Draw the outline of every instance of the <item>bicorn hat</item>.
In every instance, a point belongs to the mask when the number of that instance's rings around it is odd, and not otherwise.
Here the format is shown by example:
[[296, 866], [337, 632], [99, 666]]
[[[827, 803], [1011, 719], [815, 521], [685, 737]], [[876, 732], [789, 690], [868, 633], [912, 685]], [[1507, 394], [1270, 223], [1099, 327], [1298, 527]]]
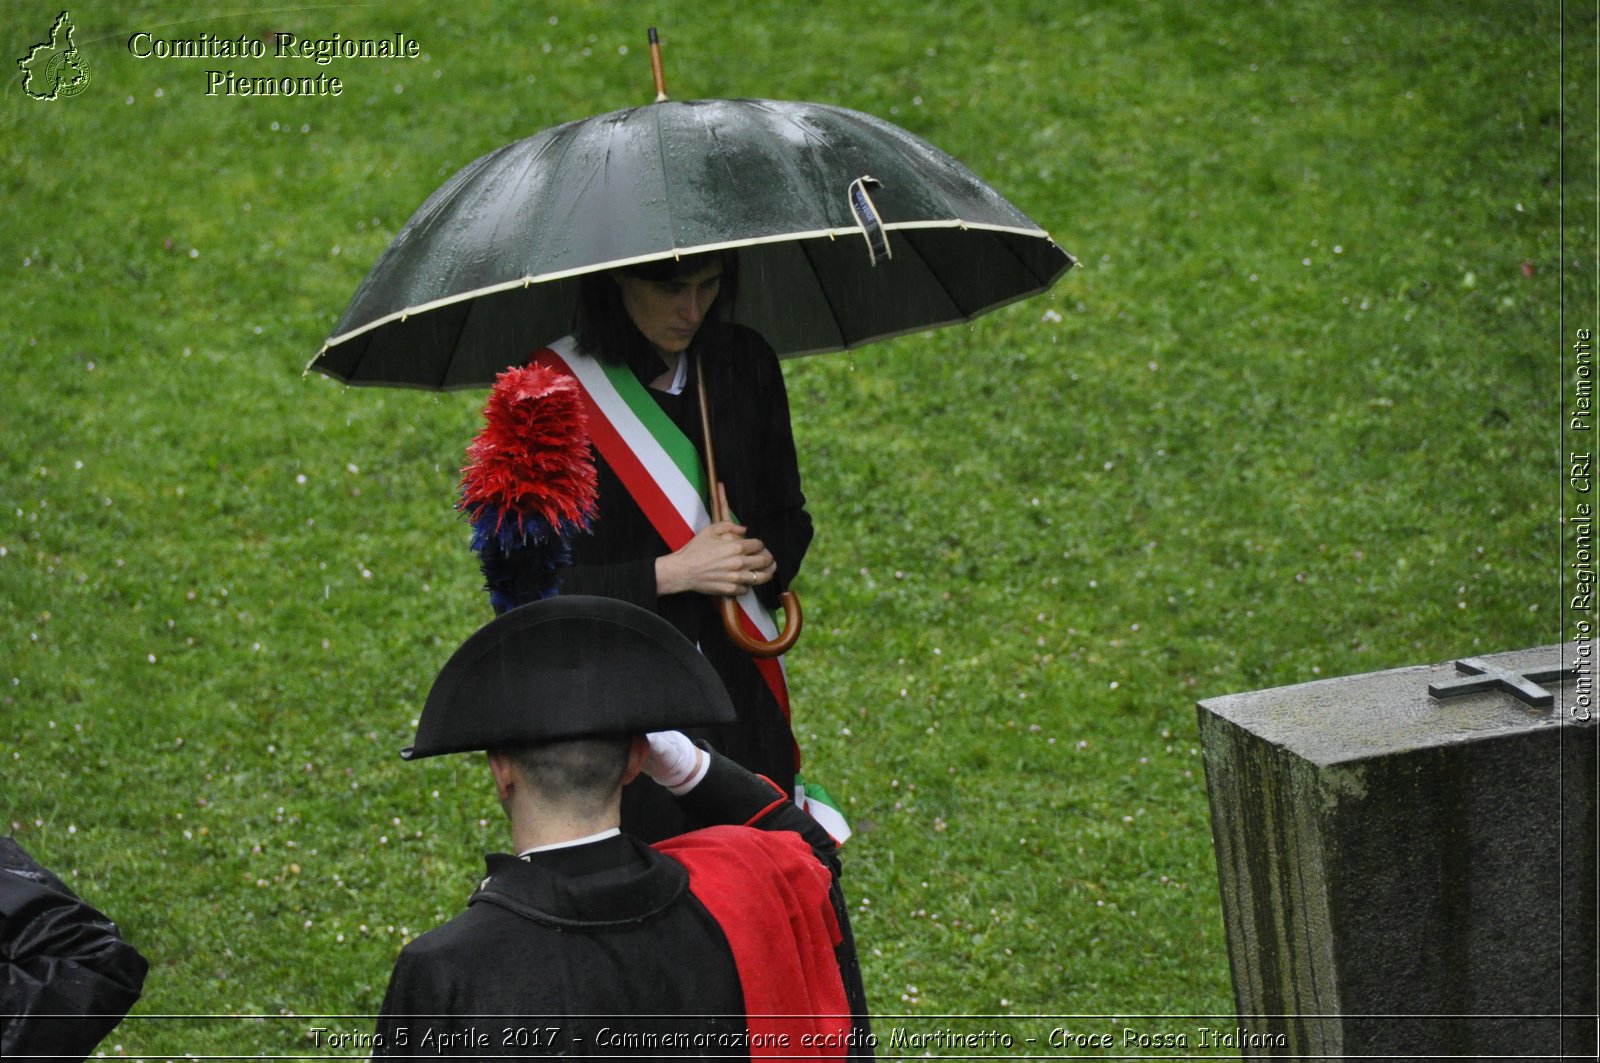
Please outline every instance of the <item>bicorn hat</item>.
[[414, 744], [400, 752], [408, 760], [449, 753], [513, 747], [604, 735], [635, 735], [658, 730], [731, 723], [737, 718], [726, 690], [710, 664], [678, 630], [656, 614], [618, 599], [572, 595], [554, 597], [508, 610], [473, 634], [447, 661], [433, 685], [423, 708]]

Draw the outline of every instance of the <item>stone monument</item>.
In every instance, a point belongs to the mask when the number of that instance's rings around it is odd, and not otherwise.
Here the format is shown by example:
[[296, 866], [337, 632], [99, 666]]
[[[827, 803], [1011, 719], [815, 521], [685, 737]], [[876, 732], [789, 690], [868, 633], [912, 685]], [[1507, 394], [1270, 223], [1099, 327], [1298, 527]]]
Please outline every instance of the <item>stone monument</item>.
[[1260, 1055], [1401, 1057], [1410, 1055], [1513, 1056], [1592, 1053], [1596, 1046], [1597, 729], [1592, 710], [1595, 644], [1567, 644], [1217, 698], [1199, 703], [1199, 718], [1229, 954], [1240, 1027], [1262, 1035]]

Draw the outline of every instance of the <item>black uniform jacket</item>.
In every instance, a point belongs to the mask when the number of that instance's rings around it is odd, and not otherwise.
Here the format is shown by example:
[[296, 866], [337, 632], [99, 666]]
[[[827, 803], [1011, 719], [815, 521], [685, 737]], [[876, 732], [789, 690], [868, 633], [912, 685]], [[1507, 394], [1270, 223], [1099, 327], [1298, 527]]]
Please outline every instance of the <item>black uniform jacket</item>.
[[[684, 867], [635, 839], [623, 834], [598, 843], [517, 857], [499, 854], [488, 857], [488, 874], [465, 913], [407, 944], [397, 961], [376, 1031], [375, 1055], [574, 1056], [681, 1056], [722, 1060], [743, 1058], [746, 1021], [739, 976], [725, 935], [690, 890]], [[715, 753], [709, 773], [684, 800], [698, 818], [800, 832], [837, 879], [838, 863], [831, 838], [771, 784]], [[836, 952], [861, 1043], [870, 1043], [859, 971], [838, 888], [831, 894], [844, 938]]]

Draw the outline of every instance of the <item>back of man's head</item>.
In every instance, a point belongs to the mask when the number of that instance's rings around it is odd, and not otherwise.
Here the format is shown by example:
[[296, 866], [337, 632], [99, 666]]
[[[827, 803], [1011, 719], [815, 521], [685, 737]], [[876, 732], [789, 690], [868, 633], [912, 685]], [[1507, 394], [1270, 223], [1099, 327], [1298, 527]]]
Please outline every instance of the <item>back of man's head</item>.
[[568, 740], [501, 750], [500, 754], [511, 761], [531, 795], [541, 802], [583, 809], [599, 808], [618, 793], [628, 767], [632, 738], [628, 736], [609, 736]]

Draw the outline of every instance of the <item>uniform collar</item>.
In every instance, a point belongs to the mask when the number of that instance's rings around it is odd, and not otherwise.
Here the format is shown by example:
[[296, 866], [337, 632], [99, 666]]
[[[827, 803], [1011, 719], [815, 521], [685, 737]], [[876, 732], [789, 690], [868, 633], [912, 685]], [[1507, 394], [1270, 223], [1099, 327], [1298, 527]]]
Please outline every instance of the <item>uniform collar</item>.
[[517, 854], [519, 858], [525, 859], [532, 854], [579, 846], [602, 841], [620, 834], [620, 828], [614, 827], [608, 830], [582, 837], [528, 848]]
[[487, 858], [488, 875], [469, 903], [490, 903], [541, 924], [566, 929], [600, 930], [637, 925], [676, 903], [687, 891], [688, 877], [684, 867], [630, 836], [618, 834], [589, 844], [551, 849], [522, 858], [496, 853]]

